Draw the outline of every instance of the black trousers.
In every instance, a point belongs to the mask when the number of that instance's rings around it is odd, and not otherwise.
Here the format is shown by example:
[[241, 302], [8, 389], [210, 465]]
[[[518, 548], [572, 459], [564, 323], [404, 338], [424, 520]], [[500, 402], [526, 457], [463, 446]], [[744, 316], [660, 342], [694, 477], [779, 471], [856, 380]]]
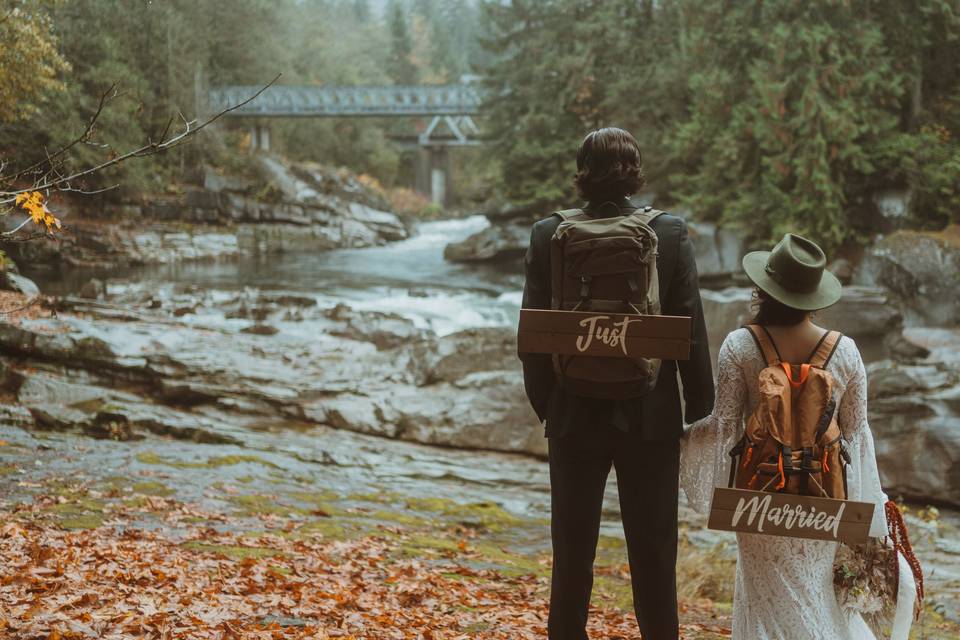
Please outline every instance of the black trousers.
[[638, 434], [625, 433], [602, 423], [591, 431], [549, 438], [549, 457], [551, 484], [553, 564], [548, 630], [550, 640], [587, 640], [585, 628], [593, 581], [593, 567], [598, 539], [604, 489], [611, 466], [615, 467], [621, 513], [628, 553], [636, 617], [643, 640], [675, 640], [679, 637], [676, 586], [679, 450], [679, 441], [644, 442]]

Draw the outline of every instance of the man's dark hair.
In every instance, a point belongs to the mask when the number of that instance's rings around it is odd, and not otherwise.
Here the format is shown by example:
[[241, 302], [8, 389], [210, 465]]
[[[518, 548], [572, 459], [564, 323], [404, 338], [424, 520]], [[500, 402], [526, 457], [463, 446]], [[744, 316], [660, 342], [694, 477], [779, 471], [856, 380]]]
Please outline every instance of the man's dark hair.
[[642, 158], [638, 144], [630, 133], [620, 128], [606, 127], [589, 133], [582, 142], [577, 153], [577, 172], [574, 178], [574, 183], [580, 196], [589, 202], [598, 203], [617, 200], [634, 194], [644, 186], [645, 180], [642, 169]]
[[753, 291], [752, 306], [755, 312], [750, 324], [756, 324], [766, 326], [795, 326], [804, 320], [809, 312], [792, 308], [774, 299], [758, 288]]

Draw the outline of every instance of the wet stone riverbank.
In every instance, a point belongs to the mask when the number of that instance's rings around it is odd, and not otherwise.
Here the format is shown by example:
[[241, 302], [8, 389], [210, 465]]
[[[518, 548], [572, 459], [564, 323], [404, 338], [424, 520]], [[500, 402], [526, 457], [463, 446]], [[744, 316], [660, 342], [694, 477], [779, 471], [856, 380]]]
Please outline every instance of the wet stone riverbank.
[[[487, 221], [477, 218], [427, 224], [411, 239], [378, 248], [260, 257], [225, 263], [183, 264], [111, 272], [72, 272], [69, 277], [34, 275], [51, 299], [32, 306], [28, 315], [0, 325], [0, 441], [0, 501], [17, 518], [79, 530], [103, 527], [148, 528], [201, 548], [205, 530], [240, 535], [238, 544], [223, 545], [212, 532], [208, 550], [238, 558], [270, 554], [256, 543], [265, 532], [342, 541], [375, 536], [391, 538], [391, 553], [432, 560], [453, 558], [467, 566], [535, 577], [544, 593], [549, 569], [549, 494], [543, 435], [525, 401], [513, 337], [521, 283], [515, 270], [449, 264], [442, 259], [443, 244], [481, 228]], [[734, 547], [729, 536], [704, 529], [704, 519], [681, 506], [681, 593], [698, 623], [724, 625], [731, 597]], [[930, 510], [922, 499], [908, 507], [911, 530], [929, 573], [928, 637], [957, 616], [960, 579], [957, 516], [948, 509]], [[875, 392], [893, 427], [906, 429], [901, 407], [933, 406], [918, 419], [948, 426], [953, 408], [954, 368], [923, 364], [918, 361], [872, 367], [899, 372]], [[610, 476], [598, 566], [597, 598], [605, 606], [629, 609], [628, 570], [618, 518], [615, 477]], [[705, 292], [715, 334], [742, 313], [743, 291]], [[910, 334], [942, 362], [954, 339], [952, 332]], [[856, 293], [849, 304], [868, 318], [877, 296]], [[78, 295], [92, 277], [102, 283], [89, 298]], [[883, 326], [876, 326], [878, 351], [884, 347]], [[928, 495], [938, 487], [933, 480], [917, 489]], [[899, 481], [909, 487], [916, 473]]]

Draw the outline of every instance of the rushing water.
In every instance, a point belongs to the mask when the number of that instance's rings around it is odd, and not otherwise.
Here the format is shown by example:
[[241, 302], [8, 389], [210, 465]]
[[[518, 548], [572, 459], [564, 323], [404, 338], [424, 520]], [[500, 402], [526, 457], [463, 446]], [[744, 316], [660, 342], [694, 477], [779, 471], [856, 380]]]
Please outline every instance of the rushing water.
[[244, 257], [230, 262], [198, 262], [109, 270], [79, 270], [66, 273], [28, 272], [48, 294], [74, 294], [91, 276], [107, 280], [110, 294], [122, 296], [131, 289], [172, 293], [190, 287], [205, 293], [232, 293], [249, 288], [272, 293], [286, 292], [315, 296], [320, 306], [328, 307], [341, 302], [358, 309], [398, 313], [411, 319], [419, 326], [444, 334], [469, 327], [514, 324], [517, 318], [522, 284], [519, 265], [501, 267], [452, 263], [443, 259], [443, 247], [481, 230], [489, 224], [482, 215], [467, 218], [422, 223], [411, 239], [378, 247], [307, 253], [291, 253]]

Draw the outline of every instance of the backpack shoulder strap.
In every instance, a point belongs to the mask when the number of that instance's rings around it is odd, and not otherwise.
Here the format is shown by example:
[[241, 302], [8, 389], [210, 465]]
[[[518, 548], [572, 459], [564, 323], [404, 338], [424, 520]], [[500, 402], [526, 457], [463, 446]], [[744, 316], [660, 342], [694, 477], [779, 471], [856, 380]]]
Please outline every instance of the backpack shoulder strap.
[[772, 366], [782, 361], [781, 357], [772, 338], [769, 333], [763, 326], [751, 324], [744, 326], [751, 334], [759, 349], [764, 360], [768, 366]]
[[655, 209], [650, 206], [647, 206], [636, 209], [631, 215], [648, 225], [657, 217], [665, 213], [664, 211]]
[[582, 209], [569, 209], [565, 210], [558, 210], [552, 214], [558, 217], [563, 221], [584, 217], [588, 214]]
[[826, 368], [837, 348], [842, 337], [841, 333], [837, 331], [827, 331], [820, 340], [808, 359], [808, 363], [812, 366], [823, 369]]

